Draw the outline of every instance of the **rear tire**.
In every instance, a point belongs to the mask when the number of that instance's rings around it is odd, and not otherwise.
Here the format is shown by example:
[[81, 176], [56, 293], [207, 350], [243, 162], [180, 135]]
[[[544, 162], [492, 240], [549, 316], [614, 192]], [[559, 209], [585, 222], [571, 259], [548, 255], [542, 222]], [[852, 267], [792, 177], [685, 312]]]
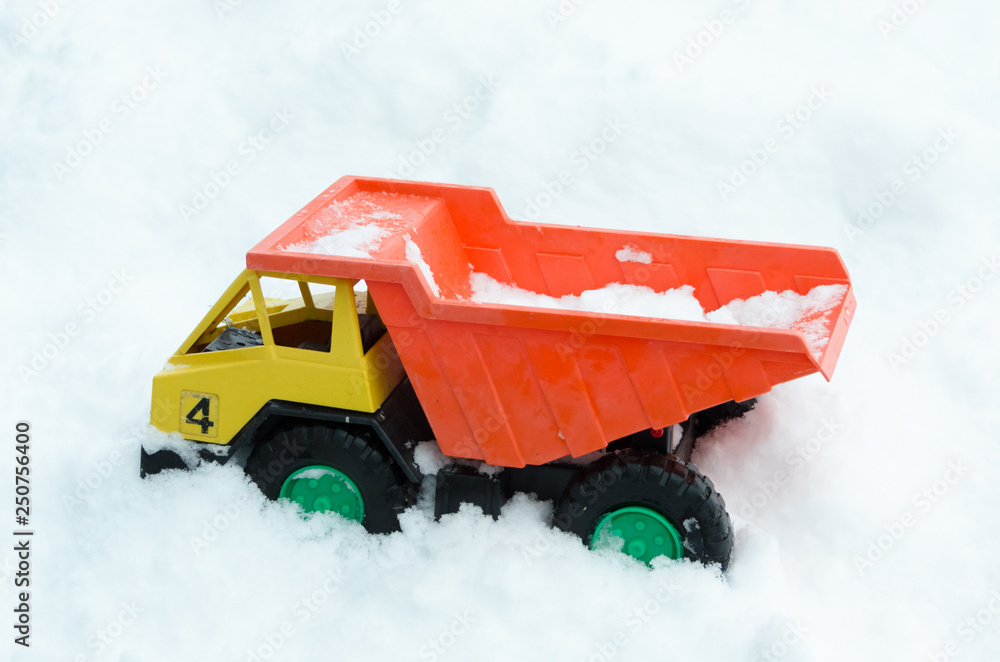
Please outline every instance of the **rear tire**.
[[[392, 460], [375, 447], [363, 432], [324, 425], [299, 423], [280, 429], [254, 449], [247, 461], [246, 472], [268, 498], [276, 500], [284, 493], [300, 503], [307, 512], [334, 511], [359, 521], [372, 533], [388, 533], [399, 529], [398, 514], [415, 501], [415, 489]], [[350, 494], [348, 500], [344, 501], [344, 490]]]
[[723, 424], [741, 417], [756, 407], [756, 397], [742, 402], [730, 401], [702, 411], [697, 413], [695, 428], [695, 438], [701, 437]]
[[[635, 557], [648, 562], [658, 549], [670, 558], [687, 558], [708, 564], [720, 564], [723, 570], [728, 566], [733, 545], [732, 525], [723, 500], [710, 480], [699, 473], [693, 465], [682, 462], [674, 456], [650, 452], [626, 451], [608, 455], [586, 468], [569, 484], [555, 511], [555, 526], [581, 537], [586, 545], [594, 548], [596, 542], [608, 539], [606, 528], [615, 528], [619, 548]], [[654, 527], [660, 532], [656, 534], [657, 546], [652, 545], [648, 530]], [[676, 533], [680, 537], [682, 548], [673, 544], [670, 539]], [[642, 532], [623, 530], [638, 523]]]

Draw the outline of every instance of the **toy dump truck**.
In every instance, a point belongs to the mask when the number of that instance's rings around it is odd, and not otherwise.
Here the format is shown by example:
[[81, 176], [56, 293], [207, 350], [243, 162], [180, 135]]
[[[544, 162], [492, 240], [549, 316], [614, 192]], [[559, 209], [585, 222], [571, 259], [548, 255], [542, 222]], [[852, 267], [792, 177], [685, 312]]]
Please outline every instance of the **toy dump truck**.
[[174, 440], [142, 452], [143, 475], [204, 462], [237, 462], [268, 497], [291, 499], [307, 512], [334, 512], [360, 522], [371, 532], [393, 531], [400, 512], [413, 503], [423, 478], [417, 444], [434, 441], [451, 463], [436, 471], [435, 490], [438, 517], [470, 502], [495, 516], [512, 493], [527, 492], [555, 502], [554, 525], [579, 535], [590, 547], [612, 546], [646, 562], [659, 555], [727, 565], [734, 539], [722, 497], [689, 460], [696, 437], [718, 421], [739, 414], [774, 385], [817, 371], [831, 378], [856, 304], [844, 264], [833, 249], [511, 222], [492, 189], [345, 176], [247, 253], [247, 265], [153, 381], [153, 424]]

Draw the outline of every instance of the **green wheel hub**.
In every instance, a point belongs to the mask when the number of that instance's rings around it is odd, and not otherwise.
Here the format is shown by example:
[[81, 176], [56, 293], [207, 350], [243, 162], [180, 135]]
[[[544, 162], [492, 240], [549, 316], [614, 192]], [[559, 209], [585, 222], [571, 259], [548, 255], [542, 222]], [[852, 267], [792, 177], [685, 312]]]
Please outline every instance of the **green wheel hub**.
[[598, 520], [591, 538], [590, 549], [614, 549], [625, 553], [648, 564], [654, 558], [661, 555], [673, 559], [683, 558], [684, 551], [682, 537], [674, 526], [659, 513], [651, 509], [639, 506], [630, 506], [621, 508], [608, 512]]
[[321, 512], [334, 512], [348, 519], [360, 522], [364, 519], [364, 504], [360, 491], [355, 484], [348, 476], [336, 469], [325, 465], [310, 465], [297, 470], [287, 477], [279, 491], [279, 498], [284, 498], [298, 503], [306, 513]]

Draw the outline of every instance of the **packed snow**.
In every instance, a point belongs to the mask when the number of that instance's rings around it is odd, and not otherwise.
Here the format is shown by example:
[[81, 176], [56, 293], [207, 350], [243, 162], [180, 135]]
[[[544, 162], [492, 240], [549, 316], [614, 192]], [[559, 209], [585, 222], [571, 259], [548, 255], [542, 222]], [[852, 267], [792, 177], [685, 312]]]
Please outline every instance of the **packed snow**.
[[[997, 92], [999, 6], [982, 2], [628, 2], [387, 3], [94, 2], [83, 3], [6, 2], [0, 12], [0, 145], [0, 278], [4, 284], [0, 486], [7, 532], [13, 531], [15, 422], [31, 423], [31, 649], [13, 644], [17, 561], [11, 537], [0, 547], [0, 605], [7, 616], [0, 660], [110, 662], [373, 660], [385, 659], [621, 662], [670, 658], [710, 662], [888, 660], [968, 662], [1000, 660], [1000, 555], [997, 328], [1000, 323], [1000, 97]], [[519, 496], [495, 522], [472, 507], [434, 522], [430, 486], [394, 535], [372, 536], [333, 515], [301, 519], [290, 504], [268, 502], [234, 466], [138, 479], [138, 447], [161, 437], [148, 427], [151, 379], [243, 268], [246, 251], [345, 173], [492, 186], [513, 220], [836, 247], [850, 271], [859, 306], [831, 383], [816, 375], [776, 387], [751, 413], [700, 440], [693, 460], [724, 495], [737, 532], [729, 574], [686, 562], [657, 562], [652, 570], [619, 555], [592, 552], [550, 526], [551, 504]]]
[[552, 297], [499, 282], [486, 274], [475, 272], [471, 276], [472, 300], [476, 302], [653, 318], [781, 329], [793, 329], [801, 332], [813, 354], [818, 356], [829, 339], [828, 319], [832, 310], [842, 302], [847, 292], [847, 285], [831, 285], [817, 286], [804, 295], [790, 290], [779, 293], [770, 291], [745, 299], [737, 299], [707, 314], [694, 294], [694, 287], [687, 285], [659, 292], [648, 287], [617, 283], [571, 295]]

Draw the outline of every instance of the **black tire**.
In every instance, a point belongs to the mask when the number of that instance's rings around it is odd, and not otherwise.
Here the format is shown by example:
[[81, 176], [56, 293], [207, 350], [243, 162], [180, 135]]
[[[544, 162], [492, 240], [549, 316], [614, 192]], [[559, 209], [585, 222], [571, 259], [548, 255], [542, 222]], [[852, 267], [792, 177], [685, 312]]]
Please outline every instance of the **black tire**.
[[703, 436], [722, 424], [741, 417], [748, 412], [754, 409], [757, 400], [753, 398], [742, 402], [730, 401], [702, 411], [697, 413], [695, 427], [695, 434], [696, 438]]
[[258, 445], [247, 460], [245, 471], [267, 497], [276, 500], [285, 481], [294, 471], [310, 465], [319, 464], [330, 466], [346, 475], [359, 488], [364, 504], [363, 526], [372, 533], [388, 533], [399, 529], [398, 514], [415, 501], [415, 489], [392, 459], [384, 454], [359, 430], [350, 430], [321, 424], [303, 423], [279, 428], [272, 436]]
[[733, 545], [733, 531], [724, 501], [711, 482], [692, 465], [680, 461], [675, 456], [649, 452], [626, 451], [607, 455], [581, 471], [571, 482], [556, 507], [554, 524], [563, 530], [576, 534], [589, 546], [598, 521], [607, 513], [627, 506], [642, 506], [656, 511], [670, 522], [683, 539], [684, 557], [708, 564], [720, 564], [724, 571], [728, 565]]
[[[741, 417], [755, 407], [756, 399], [752, 399], [742, 402], [730, 401], [696, 413], [694, 432], [695, 439], [702, 437], [724, 423]], [[652, 430], [646, 429], [616, 440], [610, 443], [606, 448], [610, 452], [629, 450], [645, 452], [649, 451], [667, 455], [667, 437], [665, 433], [658, 437], [652, 435]], [[681, 442], [681, 438], [673, 438], [672, 442], [675, 448]]]

